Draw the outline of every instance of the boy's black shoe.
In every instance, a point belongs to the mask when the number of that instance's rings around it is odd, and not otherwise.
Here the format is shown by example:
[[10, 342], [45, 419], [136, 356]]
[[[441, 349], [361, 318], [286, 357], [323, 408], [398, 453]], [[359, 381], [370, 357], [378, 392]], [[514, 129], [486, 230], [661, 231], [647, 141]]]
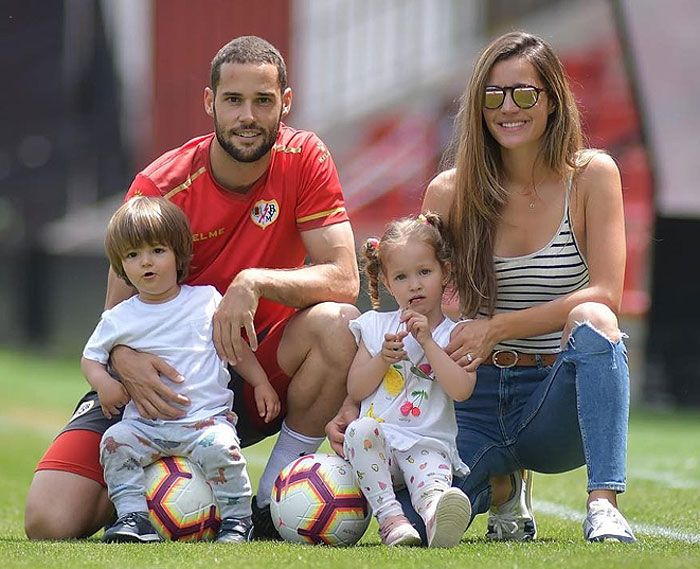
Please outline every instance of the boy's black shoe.
[[257, 498], [255, 495], [252, 499], [252, 510], [253, 534], [254, 540], [273, 540], [282, 541], [281, 537], [274, 525], [272, 520], [269, 503], [267, 506], [261, 508], [257, 506]]
[[221, 525], [217, 535], [216, 542], [223, 543], [244, 543], [252, 540], [253, 527], [251, 518], [245, 518], [241, 519], [233, 518], [225, 518], [221, 520]]
[[121, 517], [109, 528], [105, 532], [103, 536], [102, 541], [106, 543], [123, 542], [132, 542], [151, 543], [164, 541], [163, 539], [154, 528], [149, 519], [147, 513], [141, 512], [137, 512], [127, 514]]

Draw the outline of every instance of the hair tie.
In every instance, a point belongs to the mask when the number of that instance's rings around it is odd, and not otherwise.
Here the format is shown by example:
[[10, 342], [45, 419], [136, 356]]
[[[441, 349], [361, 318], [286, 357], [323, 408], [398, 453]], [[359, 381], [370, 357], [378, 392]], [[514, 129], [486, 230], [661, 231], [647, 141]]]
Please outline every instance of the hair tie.
[[425, 225], [431, 225], [429, 221], [425, 215], [421, 213], [421, 214], [418, 215], [417, 220], [419, 222]]
[[366, 241], [366, 247], [369, 251], [375, 252], [379, 249], [380, 241], [376, 238], [368, 238]]

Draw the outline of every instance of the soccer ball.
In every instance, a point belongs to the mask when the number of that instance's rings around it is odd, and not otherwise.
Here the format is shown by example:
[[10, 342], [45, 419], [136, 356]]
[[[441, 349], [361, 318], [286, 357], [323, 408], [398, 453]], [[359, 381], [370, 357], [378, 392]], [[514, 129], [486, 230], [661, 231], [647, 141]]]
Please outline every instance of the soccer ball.
[[203, 473], [197, 465], [182, 457], [167, 457], [154, 462], [145, 469], [147, 503], [149, 510], [149, 518], [162, 537], [175, 541], [191, 541], [212, 540], [216, 535], [221, 524], [217, 506], [212, 490]]
[[370, 523], [371, 512], [367, 502], [355, 481], [350, 463], [337, 456], [324, 454], [314, 454], [301, 457], [284, 468], [277, 477], [271, 496], [271, 511], [273, 523], [280, 534], [287, 541], [303, 543], [349, 546], [360, 540]]

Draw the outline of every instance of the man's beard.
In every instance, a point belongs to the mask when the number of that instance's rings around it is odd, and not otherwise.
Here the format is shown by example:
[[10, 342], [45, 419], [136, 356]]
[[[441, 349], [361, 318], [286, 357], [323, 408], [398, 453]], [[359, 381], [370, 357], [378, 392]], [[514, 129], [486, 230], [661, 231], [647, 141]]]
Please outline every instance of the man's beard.
[[238, 148], [226, 137], [224, 132], [220, 127], [215, 114], [215, 131], [216, 137], [220, 145], [234, 160], [244, 163], [250, 163], [255, 162], [262, 158], [272, 148], [276, 141], [279, 129], [280, 121], [278, 120], [273, 130], [260, 129], [263, 133], [264, 137], [262, 141], [259, 145], [248, 148]]

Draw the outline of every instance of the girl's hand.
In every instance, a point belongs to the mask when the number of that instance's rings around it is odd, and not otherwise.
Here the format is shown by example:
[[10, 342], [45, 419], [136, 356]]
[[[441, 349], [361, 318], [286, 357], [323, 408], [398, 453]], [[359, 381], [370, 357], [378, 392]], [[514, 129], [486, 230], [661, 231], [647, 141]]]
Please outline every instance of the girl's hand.
[[401, 321], [405, 323], [406, 330], [411, 334], [422, 347], [426, 341], [432, 339], [432, 335], [428, 321], [427, 316], [410, 309], [405, 309], [401, 317]]
[[118, 380], [114, 380], [107, 383], [97, 391], [98, 398], [104, 415], [108, 419], [118, 415], [123, 407], [130, 401], [130, 396], [122, 384]]
[[471, 372], [476, 370], [480, 364], [487, 362], [494, 347], [498, 340], [495, 336], [491, 319], [477, 319], [458, 324], [453, 331], [450, 341], [445, 349], [448, 355], [463, 368]]
[[395, 334], [389, 333], [385, 334], [385, 340], [382, 345], [382, 349], [380, 353], [381, 358], [389, 365], [397, 363], [407, 358], [407, 354], [404, 349], [403, 340], [409, 333], [403, 330]]

